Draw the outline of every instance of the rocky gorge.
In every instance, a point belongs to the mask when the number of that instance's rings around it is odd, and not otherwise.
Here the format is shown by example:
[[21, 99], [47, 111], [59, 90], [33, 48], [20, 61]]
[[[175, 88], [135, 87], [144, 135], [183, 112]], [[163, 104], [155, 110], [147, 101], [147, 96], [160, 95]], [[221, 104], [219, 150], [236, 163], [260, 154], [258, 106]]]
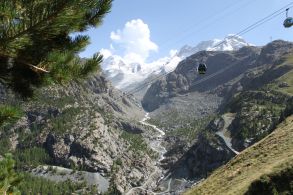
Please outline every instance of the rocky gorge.
[[[188, 57], [179, 64], [174, 72], [155, 82], [148, 89], [141, 102], [132, 95], [114, 88], [102, 74], [95, 74], [85, 80], [79, 80], [37, 89], [34, 96], [28, 99], [23, 99], [12, 91], [0, 81], [0, 104], [14, 107], [21, 112], [18, 120], [0, 126], [0, 155], [10, 152], [20, 161], [16, 168], [23, 172], [51, 180], [63, 181], [67, 179], [77, 182], [85, 182], [91, 186], [95, 186], [99, 193], [112, 194], [180, 194], [197, 182], [207, 177], [216, 169], [226, 163], [247, 148], [270, 134], [285, 117], [292, 114], [292, 98], [290, 76], [293, 66], [290, 54], [293, 50], [293, 44], [285, 41], [275, 41], [263, 47], [247, 46], [235, 51], [202, 51]], [[202, 61], [208, 65], [208, 73], [204, 76], [199, 76], [196, 71], [196, 65]]]

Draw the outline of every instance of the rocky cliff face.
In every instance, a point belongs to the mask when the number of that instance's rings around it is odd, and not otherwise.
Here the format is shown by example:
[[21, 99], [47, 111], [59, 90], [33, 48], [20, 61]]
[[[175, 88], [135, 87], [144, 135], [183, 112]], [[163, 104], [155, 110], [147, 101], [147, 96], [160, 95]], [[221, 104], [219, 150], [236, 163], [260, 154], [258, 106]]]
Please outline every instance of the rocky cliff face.
[[[244, 48], [236, 52], [216, 52], [208, 51], [200, 52], [187, 58], [179, 64], [175, 71], [169, 74], [161, 80], [154, 83], [149, 89], [146, 93], [142, 101], [142, 104], [145, 109], [149, 111], [152, 111], [156, 109], [161, 105], [167, 102], [171, 98], [183, 93], [187, 93], [193, 91], [198, 91], [202, 92], [211, 90], [235, 78], [245, 71], [253, 66], [257, 58], [258, 49], [250, 47], [251, 48]], [[204, 77], [197, 74], [197, 67], [200, 62], [206, 63], [208, 67], [208, 72]], [[226, 70], [222, 70], [229, 65], [233, 65], [234, 66]], [[206, 81], [204, 80], [208, 77], [213, 77]], [[219, 73], [217, 75], [213, 76], [215, 73]]]
[[[164, 145], [167, 151], [164, 158], [159, 164], [163, 166], [173, 178], [180, 178], [195, 179], [203, 177], [232, 158], [235, 154], [231, 148], [241, 151], [270, 133], [281, 120], [292, 113], [292, 95], [288, 94], [293, 83], [282, 80], [274, 82], [293, 69], [293, 64], [287, 63], [285, 59], [287, 54], [293, 51], [293, 44], [282, 41], [275, 41], [262, 48], [254, 47], [245, 47], [237, 51], [216, 52], [216, 51], [200, 52], [191, 56], [179, 64], [175, 71], [169, 74], [163, 79], [154, 83], [148, 90], [142, 101], [144, 108], [149, 111], [153, 111], [151, 115], [154, 122], [165, 130]], [[24, 112], [22, 118], [15, 123], [3, 127], [0, 132], [0, 155], [6, 152], [13, 152], [16, 156], [27, 155], [29, 159], [40, 154], [33, 151], [41, 151], [46, 160], [40, 163], [99, 173], [122, 193], [127, 191], [135, 186], [140, 186], [146, 179], [149, 183], [156, 184], [148, 180], [151, 174], [156, 168], [155, 164], [156, 152], [149, 148], [146, 139], [152, 139], [145, 127], [137, 123], [144, 117], [144, 111], [132, 96], [123, 97], [123, 92], [115, 89], [100, 75], [96, 75], [85, 81], [77, 81], [62, 85], [55, 85], [37, 90], [35, 97], [25, 101], [9, 91], [4, 84], [0, 84], [0, 103], [17, 106]], [[199, 76], [196, 71], [199, 62], [205, 62], [208, 66], [208, 73], [203, 76]], [[232, 147], [218, 133], [224, 129], [231, 142]], [[233, 114], [233, 119], [228, 123], [222, 118], [225, 113]], [[36, 167], [24, 166], [20, 168], [27, 171]], [[286, 93], [281, 92], [286, 88]]]
[[196, 143], [190, 147], [188, 151], [178, 160], [170, 170], [172, 176], [176, 178], [197, 179], [205, 177], [212, 171], [230, 160], [235, 154], [225, 146], [221, 139], [218, 138], [211, 134], [207, 133], [208, 134], [200, 134], [197, 139]]
[[[292, 61], [286, 59], [293, 53], [293, 44], [285, 41], [275, 41], [263, 47], [245, 47], [237, 51], [221, 52], [205, 51], [192, 55], [178, 65], [175, 71], [169, 74], [164, 78], [154, 83], [147, 91], [142, 101], [143, 107], [148, 110], [159, 125], [167, 128], [167, 142], [172, 143], [164, 161], [164, 166], [170, 169], [171, 177], [192, 179], [203, 177], [210, 172], [230, 160], [234, 155], [262, 139], [273, 131], [285, 116], [292, 114], [292, 84], [290, 80], [293, 67]], [[208, 67], [208, 73], [203, 76], [197, 74], [196, 69], [200, 62], [206, 63]], [[213, 116], [209, 123], [205, 126], [194, 125], [192, 121], [198, 122], [204, 120], [209, 116]], [[185, 137], [193, 137], [192, 141], [187, 144]], [[228, 122], [224, 118], [231, 115]]]
[[267, 90], [265, 91], [260, 90], [256, 91], [247, 91], [241, 93], [233, 99], [231, 103], [227, 107], [227, 109], [237, 114], [229, 127], [230, 132], [232, 140], [232, 145], [236, 150], [241, 151], [255, 143], [271, 133], [282, 120], [282, 116], [286, 113], [286, 108], [290, 103], [290, 96], [274, 91]]
[[[273, 80], [288, 71], [287, 67], [272, 71], [274, 65], [279, 64], [284, 58], [293, 48], [293, 44], [288, 42], [280, 41], [275, 41], [262, 48], [254, 47], [244, 47], [238, 51], [226, 52], [221, 52], [205, 51], [197, 53], [187, 58], [178, 65], [175, 71], [167, 75], [167, 76], [151, 85], [142, 100], [142, 104], [145, 109], [149, 111], [153, 111], [162, 105], [168, 103], [170, 99], [181, 94], [185, 94], [193, 91], [206, 92], [214, 92], [219, 95], [225, 95], [233, 88], [234, 89], [233, 93], [243, 89], [243, 87], [250, 88], [251, 84], [257, 88]], [[207, 64], [208, 68], [207, 74], [203, 76], [197, 74], [197, 67], [200, 62], [203, 62]], [[248, 82], [258, 78], [257, 73], [263, 75], [262, 82]], [[243, 78], [241, 83], [236, 82]], [[251, 70], [256, 70], [247, 74]], [[248, 79], [245, 82], [245, 77]], [[238, 84], [236, 86], [232, 84]]]
[[292, 182], [293, 150], [293, 117], [289, 117], [274, 130], [274, 132], [256, 144], [242, 152], [226, 164], [213, 172], [206, 180], [201, 182], [192, 189], [185, 193], [186, 195], [203, 194], [273, 194], [292, 194], [292, 188], [289, 183]]
[[[154, 166], [152, 158], [153, 151], [149, 149], [144, 141], [143, 135], [145, 131], [144, 127], [137, 122], [144, 116], [144, 111], [140, 108], [132, 97], [122, 97], [123, 93], [115, 89], [107, 82], [103, 76], [96, 75], [85, 81], [78, 81], [69, 83], [62, 86], [58, 85], [47, 87], [37, 90], [34, 98], [24, 101], [14, 95], [10, 96], [2, 86], [0, 89], [2, 104], [18, 105], [23, 110], [24, 114], [22, 118], [13, 125], [6, 127], [0, 131], [0, 142], [9, 138], [8, 143], [10, 151], [21, 151], [24, 153], [32, 148], [42, 148], [45, 154], [49, 155], [51, 165], [57, 165], [65, 167], [100, 173], [106, 178], [112, 178], [119, 191], [123, 192], [147, 178]], [[145, 149], [137, 149], [133, 143], [132, 136], [141, 140], [140, 144], [145, 144]]]

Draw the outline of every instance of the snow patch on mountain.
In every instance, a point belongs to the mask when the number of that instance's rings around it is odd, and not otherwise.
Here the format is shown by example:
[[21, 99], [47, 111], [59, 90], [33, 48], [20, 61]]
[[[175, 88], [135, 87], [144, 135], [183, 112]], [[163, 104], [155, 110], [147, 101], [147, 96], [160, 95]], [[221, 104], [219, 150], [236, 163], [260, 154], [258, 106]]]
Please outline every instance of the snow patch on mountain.
[[150, 77], [172, 71], [176, 68], [180, 61], [191, 55], [203, 50], [214, 51], [228, 51], [237, 50], [244, 46], [252, 45], [245, 41], [242, 37], [230, 34], [222, 40], [220, 39], [216, 39], [207, 41], [203, 41], [198, 44], [194, 47], [187, 45], [183, 46], [179, 51], [173, 50], [170, 51], [170, 56], [164, 57], [150, 63], [146, 63], [142, 62], [138, 63], [127, 63], [127, 61], [120, 56], [112, 55], [105, 59], [102, 64], [102, 68], [106, 76], [113, 84], [116, 87], [123, 90], [129, 90], [129, 85], [132, 89], [139, 85]]
[[243, 38], [237, 35], [231, 34], [230, 34], [222, 40], [220, 39], [215, 39], [207, 41], [203, 41], [198, 44], [194, 47], [187, 45], [183, 46], [179, 52], [178, 55], [184, 58], [203, 50], [212, 51], [230, 51], [237, 50], [245, 46], [252, 46], [252, 44], [247, 43]]
[[126, 89], [130, 84], [137, 83], [141, 82], [151, 75], [156, 75], [174, 70], [182, 59], [176, 55], [172, 57], [165, 57], [153, 62], [149, 63], [127, 63], [119, 56], [115, 55], [108, 58], [102, 63], [102, 67], [103, 71], [108, 79], [112, 82], [114, 86], [120, 89]]

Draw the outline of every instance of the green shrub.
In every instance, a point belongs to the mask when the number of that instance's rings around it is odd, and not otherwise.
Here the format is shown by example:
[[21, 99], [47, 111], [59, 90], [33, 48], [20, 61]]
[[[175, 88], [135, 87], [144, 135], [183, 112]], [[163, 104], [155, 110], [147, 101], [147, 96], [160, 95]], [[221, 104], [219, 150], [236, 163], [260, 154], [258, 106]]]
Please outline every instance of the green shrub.
[[18, 169], [22, 169], [27, 166], [34, 167], [35, 167], [42, 164], [50, 164], [52, 160], [44, 148], [34, 147], [33, 148], [19, 149], [16, 150], [14, 155], [15, 155], [16, 164]]
[[6, 153], [10, 152], [11, 142], [9, 138], [8, 137], [4, 137], [0, 139], [0, 155], [4, 155]]
[[53, 195], [64, 194], [69, 195], [78, 191], [81, 190], [85, 193], [81, 193], [83, 194], [97, 194], [96, 189], [93, 185], [93, 187], [88, 187], [85, 182], [82, 182], [76, 183], [69, 180], [62, 182], [56, 182], [45, 179], [45, 178], [33, 176], [27, 173], [24, 173], [24, 179], [19, 188], [23, 195], [36, 194], [55, 194]]
[[248, 190], [245, 194], [246, 195], [264, 194], [269, 195], [283, 194], [284, 195], [288, 194], [293, 194], [293, 168], [292, 166], [271, 174], [261, 176], [261, 177], [253, 182], [250, 186]]
[[0, 162], [0, 194], [6, 194], [6, 193], [10, 194], [12, 193], [16, 195], [20, 194], [19, 190], [17, 188], [22, 179], [22, 177], [21, 175], [16, 173], [14, 170], [15, 161], [13, 159], [11, 154], [6, 154], [4, 158]]
[[124, 131], [123, 132], [121, 135], [121, 138], [127, 141], [130, 145], [129, 149], [135, 152], [140, 152], [138, 151], [144, 152], [150, 156], [150, 157], [154, 157], [155, 156], [153, 151], [149, 148], [147, 143], [146, 143], [141, 134], [134, 134]]
[[0, 104], [0, 127], [5, 125], [8, 124], [13, 123], [19, 119], [23, 114], [24, 113], [20, 110], [21, 109], [16, 107], [8, 105]]

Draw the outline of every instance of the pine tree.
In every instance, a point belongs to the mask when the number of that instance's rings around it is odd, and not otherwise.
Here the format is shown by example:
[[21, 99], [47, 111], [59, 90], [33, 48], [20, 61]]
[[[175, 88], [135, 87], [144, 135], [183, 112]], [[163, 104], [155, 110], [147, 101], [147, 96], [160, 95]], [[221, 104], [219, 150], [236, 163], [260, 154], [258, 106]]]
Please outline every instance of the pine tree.
[[31, 87], [40, 85], [45, 82], [61, 82], [70, 80], [74, 78], [81, 78], [94, 71], [98, 70], [103, 57], [98, 52], [90, 59], [83, 61], [77, 57], [77, 54], [85, 48], [89, 43], [89, 36], [79, 35], [72, 38], [71, 34], [85, 31], [90, 28], [99, 26], [102, 22], [103, 17], [109, 12], [111, 8], [112, 0], [1, 0], [0, 5], [0, 82], [4, 82], [8, 84], [16, 90], [24, 95], [31, 95]]
[[14, 168], [15, 162], [12, 158], [12, 155], [10, 154], [6, 154], [4, 160], [3, 158], [0, 162], [0, 194], [8, 194], [12, 193], [16, 195], [21, 193], [19, 191], [17, 188], [17, 185], [21, 182], [22, 178], [22, 176], [21, 176], [14, 171]]

